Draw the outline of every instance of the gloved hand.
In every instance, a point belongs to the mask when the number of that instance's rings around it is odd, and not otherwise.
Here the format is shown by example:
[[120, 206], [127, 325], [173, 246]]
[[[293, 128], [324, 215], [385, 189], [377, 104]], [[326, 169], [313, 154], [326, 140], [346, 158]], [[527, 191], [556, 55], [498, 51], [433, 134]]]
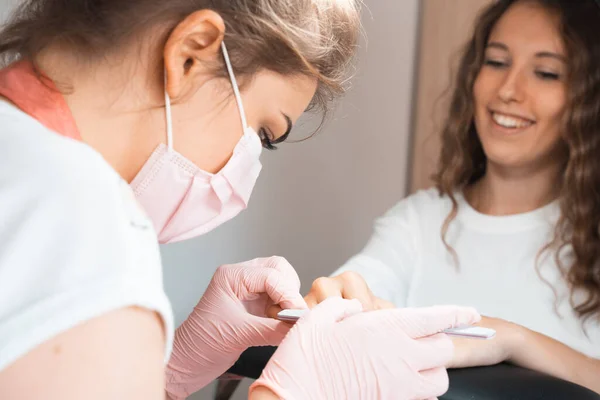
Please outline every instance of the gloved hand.
[[440, 331], [454, 326], [476, 323], [481, 318], [474, 309], [448, 306], [421, 308], [388, 309], [360, 313], [362, 307], [358, 300], [344, 300], [334, 296], [320, 304], [298, 321], [272, 357], [259, 379], [251, 386], [250, 393], [258, 387], [266, 387], [282, 399], [289, 400], [326, 399], [330, 400], [345, 399], [361, 400], [366, 399], [389, 399], [400, 400], [433, 398], [447, 392], [449, 382], [445, 365], [453, 356], [453, 341]]
[[173, 350], [166, 372], [166, 391], [169, 399], [182, 399], [202, 388], [230, 368], [248, 347], [255, 346], [278, 345], [292, 327], [288, 324], [266, 317], [265, 313], [268, 307], [277, 304], [284, 308], [307, 308], [306, 304], [299, 292], [300, 281], [293, 267], [282, 257], [272, 257], [249, 261], [239, 264], [222, 266], [216, 272], [202, 298], [190, 316], [176, 331]]

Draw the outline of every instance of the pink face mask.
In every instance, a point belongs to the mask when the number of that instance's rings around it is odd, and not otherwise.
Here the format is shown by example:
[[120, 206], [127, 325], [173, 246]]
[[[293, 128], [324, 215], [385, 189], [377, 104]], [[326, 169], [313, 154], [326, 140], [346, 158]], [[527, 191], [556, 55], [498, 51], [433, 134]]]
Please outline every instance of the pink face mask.
[[244, 134], [235, 148], [231, 158], [222, 170], [215, 174], [204, 171], [173, 149], [173, 142], [170, 98], [165, 90], [167, 128], [167, 145], [160, 144], [131, 183], [135, 195], [153, 222], [160, 243], [171, 243], [184, 240], [204, 234], [234, 217], [247, 207], [250, 196], [262, 167], [259, 159], [262, 151], [261, 140], [255, 131], [248, 126], [238, 86], [231, 65], [225, 44], [222, 42], [222, 51], [231, 81], [235, 97], [240, 113]]

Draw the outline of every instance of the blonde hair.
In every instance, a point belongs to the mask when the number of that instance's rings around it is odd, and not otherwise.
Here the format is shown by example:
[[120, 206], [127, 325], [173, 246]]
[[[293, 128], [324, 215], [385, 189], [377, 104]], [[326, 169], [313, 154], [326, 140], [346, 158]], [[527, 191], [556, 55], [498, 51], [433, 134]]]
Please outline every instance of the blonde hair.
[[[236, 75], [241, 77], [250, 76], [263, 69], [286, 75], [304, 75], [316, 78], [319, 84], [312, 105], [326, 112], [330, 101], [343, 93], [355, 53], [360, 29], [360, 0], [106, 0], [25, 0], [0, 32], [0, 54], [5, 61], [24, 58], [33, 61], [47, 47], [58, 42], [88, 60], [99, 59], [135, 38], [157, 27], [165, 27], [168, 34], [183, 18], [198, 10], [210, 9], [220, 14], [226, 25], [225, 39]], [[225, 69], [220, 66], [213, 73], [225, 76]]]

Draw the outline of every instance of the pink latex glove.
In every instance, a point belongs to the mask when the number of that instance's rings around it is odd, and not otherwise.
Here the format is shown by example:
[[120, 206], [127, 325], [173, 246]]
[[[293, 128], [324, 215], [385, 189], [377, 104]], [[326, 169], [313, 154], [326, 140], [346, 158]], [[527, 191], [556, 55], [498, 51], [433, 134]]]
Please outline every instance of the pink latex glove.
[[255, 346], [278, 345], [289, 331], [291, 325], [266, 317], [265, 313], [268, 307], [278, 303], [282, 308], [308, 308], [299, 291], [300, 281], [293, 267], [282, 257], [273, 257], [253, 260], [239, 264], [222, 266], [217, 270], [201, 300], [186, 321], [177, 329], [172, 354], [166, 370], [166, 391], [169, 399], [182, 399], [202, 388], [230, 368], [248, 347]]
[[251, 387], [250, 392], [259, 386], [264, 386], [281, 398], [286, 400], [299, 399], [349, 399], [358, 400], [369, 399], [420, 400], [434, 398], [446, 392], [449, 384], [447, 372], [444, 366], [453, 356], [453, 341], [440, 331], [459, 325], [476, 323], [481, 318], [474, 309], [449, 306], [421, 308], [388, 309], [361, 313], [361, 304], [356, 300], [343, 300], [339, 298], [329, 298], [299, 320], [275, 353], [260, 377]]

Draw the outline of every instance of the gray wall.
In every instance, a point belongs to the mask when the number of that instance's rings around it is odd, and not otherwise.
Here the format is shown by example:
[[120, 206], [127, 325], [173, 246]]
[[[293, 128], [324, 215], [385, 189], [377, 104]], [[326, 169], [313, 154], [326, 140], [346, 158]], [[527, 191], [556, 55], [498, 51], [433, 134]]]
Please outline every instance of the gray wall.
[[14, 5], [18, 4], [21, 0], [0, 0], [0, 21], [3, 21], [8, 16], [10, 11]]
[[[278, 151], [263, 155], [264, 167], [249, 208], [236, 219], [203, 237], [186, 242], [163, 247], [166, 290], [172, 301], [178, 324], [184, 319], [201, 296], [217, 266], [263, 256], [278, 255], [286, 257], [297, 269], [305, 292], [314, 279], [330, 273], [363, 247], [371, 232], [372, 220], [405, 195], [411, 117], [419, 1], [415, 0], [365, 0], [367, 7], [363, 18], [367, 40], [362, 43], [357, 75], [353, 82], [353, 88], [340, 104], [333, 119], [319, 135], [303, 143], [283, 145]], [[309, 117], [294, 134], [298, 139], [309, 133], [314, 122]], [[19, 0], [0, 0], [0, 17], [6, 16], [6, 10]], [[209, 399], [212, 387], [196, 394], [195, 399]], [[246, 396], [241, 389], [235, 398], [242, 399]]]

